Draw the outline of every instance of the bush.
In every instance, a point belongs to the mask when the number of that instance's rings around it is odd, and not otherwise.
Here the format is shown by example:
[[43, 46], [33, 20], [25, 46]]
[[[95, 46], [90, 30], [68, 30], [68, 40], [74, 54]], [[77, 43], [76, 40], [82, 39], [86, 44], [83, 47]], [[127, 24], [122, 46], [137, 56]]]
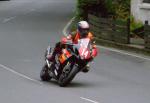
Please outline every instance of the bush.
[[117, 18], [128, 19], [130, 15], [130, 0], [114, 0], [114, 4], [115, 14], [115, 18]]
[[80, 19], [87, 19], [87, 15], [89, 10], [89, 8], [91, 5], [95, 5], [97, 2], [97, 0], [91, 0], [93, 1], [89, 0], [78, 0], [77, 3], [77, 17]]
[[132, 15], [130, 18], [131, 23], [130, 21], [130, 27], [131, 37], [133, 37], [137, 36], [143, 38], [144, 38], [144, 26], [142, 22], [140, 21], [136, 21]]
[[142, 22], [140, 21], [136, 21], [132, 15], [130, 18], [131, 23], [130, 21], [130, 28], [131, 32], [135, 30], [135, 29], [142, 28], [140, 27], [144, 26]]
[[91, 11], [97, 15], [100, 16], [104, 17], [108, 17], [110, 15], [116, 18], [128, 19], [127, 18], [129, 17], [130, 13], [130, 0], [78, 0], [77, 3], [77, 16], [78, 18], [87, 20], [87, 15], [89, 11]]
[[115, 6], [113, 4], [113, 0], [105, 0], [104, 3], [105, 6], [107, 11], [108, 11], [108, 14], [112, 14], [112, 16], [115, 12]]

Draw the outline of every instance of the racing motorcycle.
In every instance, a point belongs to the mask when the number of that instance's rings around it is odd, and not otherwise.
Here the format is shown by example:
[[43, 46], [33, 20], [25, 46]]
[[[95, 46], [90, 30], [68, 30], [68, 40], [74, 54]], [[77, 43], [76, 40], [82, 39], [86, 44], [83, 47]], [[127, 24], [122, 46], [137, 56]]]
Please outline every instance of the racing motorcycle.
[[[49, 62], [49, 61], [46, 57], [45, 60], [46, 62], [42, 69], [40, 74], [41, 80], [46, 81], [48, 81], [52, 79], [52, 78], [58, 81], [58, 84], [63, 87], [68, 85], [73, 79], [77, 74], [78, 73], [81, 71], [87, 72], [88, 71], [87, 67], [85, 70], [86, 65], [91, 61], [92, 61], [94, 57], [92, 56], [93, 52], [92, 48], [92, 44], [89, 38], [82, 38], [84, 39], [80, 39], [77, 44], [74, 44], [70, 42], [68, 42], [64, 44], [66, 46], [62, 49], [61, 53], [56, 54], [55, 59], [53, 62]], [[48, 47], [46, 51], [45, 57], [49, 54], [51, 53], [53, 48], [49, 47]]]

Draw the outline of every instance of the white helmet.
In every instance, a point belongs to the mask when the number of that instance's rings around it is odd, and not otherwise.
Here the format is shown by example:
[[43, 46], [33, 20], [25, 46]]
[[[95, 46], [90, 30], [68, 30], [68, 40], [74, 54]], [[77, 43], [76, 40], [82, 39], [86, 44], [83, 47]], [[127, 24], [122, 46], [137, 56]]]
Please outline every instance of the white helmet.
[[89, 27], [90, 27], [88, 22], [86, 21], [80, 21], [78, 24], [78, 30], [82, 38], [83, 37], [84, 37], [88, 35], [89, 31]]

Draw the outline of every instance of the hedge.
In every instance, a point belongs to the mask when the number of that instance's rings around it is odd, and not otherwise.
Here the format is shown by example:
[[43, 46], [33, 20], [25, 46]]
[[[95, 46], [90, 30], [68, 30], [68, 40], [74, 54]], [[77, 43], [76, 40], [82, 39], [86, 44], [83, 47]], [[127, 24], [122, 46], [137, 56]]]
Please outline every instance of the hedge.
[[89, 11], [95, 12], [95, 14], [100, 16], [103, 17], [107, 17], [111, 15], [112, 16], [116, 18], [128, 19], [127, 18], [129, 17], [130, 13], [130, 0], [77, 0], [77, 17], [80, 19], [87, 20], [87, 16], [89, 15], [87, 15]]

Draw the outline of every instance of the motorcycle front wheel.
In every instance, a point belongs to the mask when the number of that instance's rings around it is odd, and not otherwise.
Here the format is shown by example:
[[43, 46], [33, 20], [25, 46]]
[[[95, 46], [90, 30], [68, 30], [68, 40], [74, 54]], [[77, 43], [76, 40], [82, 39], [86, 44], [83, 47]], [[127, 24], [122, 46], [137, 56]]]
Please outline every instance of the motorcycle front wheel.
[[59, 80], [58, 81], [59, 85], [62, 87], [64, 87], [68, 85], [73, 79], [79, 71], [79, 69], [75, 64], [71, 69], [71, 65], [69, 66], [68, 66], [65, 68], [64, 69], [61, 75], [60, 76]]

